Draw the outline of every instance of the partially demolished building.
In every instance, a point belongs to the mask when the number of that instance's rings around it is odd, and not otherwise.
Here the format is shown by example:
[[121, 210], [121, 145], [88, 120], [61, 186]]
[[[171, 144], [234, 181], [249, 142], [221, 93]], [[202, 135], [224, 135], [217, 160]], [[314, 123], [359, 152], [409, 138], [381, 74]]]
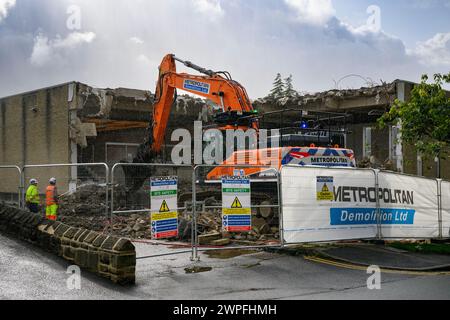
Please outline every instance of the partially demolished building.
[[[71, 82], [51, 87], [37, 90], [0, 99], [0, 165], [25, 165], [57, 163], [85, 163], [104, 162], [110, 165], [122, 161], [131, 161], [144, 138], [151, 118], [153, 95], [148, 91], [121, 88], [115, 89], [99, 89], [77, 82]], [[254, 107], [264, 116], [261, 120], [261, 128], [289, 127], [291, 119], [301, 110], [347, 113], [349, 117], [348, 126], [349, 131], [346, 137], [346, 146], [355, 151], [357, 162], [364, 166], [380, 167], [392, 170], [431, 177], [436, 177], [436, 164], [432, 161], [424, 162], [410, 147], [402, 145], [399, 140], [399, 129], [395, 126], [380, 131], [374, 127], [375, 121], [392, 103], [395, 99], [407, 100], [414, 83], [398, 80], [391, 83], [369, 88], [342, 90], [333, 90], [321, 93], [301, 96], [277, 102], [261, 99], [254, 102]], [[192, 129], [194, 121], [200, 120], [207, 124], [212, 122], [212, 110], [203, 100], [180, 96], [172, 111], [166, 138], [163, 160], [169, 161], [172, 144], [170, 140], [172, 130], [178, 128]], [[60, 177], [60, 188], [63, 192], [69, 189], [77, 180], [80, 170], [76, 168], [54, 168], [38, 171], [29, 170], [27, 177], [34, 177], [40, 180], [42, 189], [50, 176]], [[0, 193], [3, 199], [14, 198], [17, 190], [12, 186], [17, 185], [17, 173], [12, 170], [1, 170]], [[450, 167], [447, 160], [441, 164], [443, 178], [450, 179]], [[85, 168], [84, 175], [101, 176], [100, 171]], [[285, 110], [275, 113], [271, 117], [271, 111]]]

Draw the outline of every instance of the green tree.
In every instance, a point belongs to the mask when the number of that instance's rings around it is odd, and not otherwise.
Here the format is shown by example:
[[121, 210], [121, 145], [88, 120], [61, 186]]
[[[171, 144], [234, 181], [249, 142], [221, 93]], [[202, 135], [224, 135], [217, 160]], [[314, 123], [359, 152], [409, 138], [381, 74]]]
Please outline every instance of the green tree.
[[284, 80], [284, 97], [292, 98], [296, 96], [297, 94], [293, 87], [293, 77], [291, 74], [289, 77]]
[[396, 123], [401, 120], [401, 127], [402, 141], [407, 144], [413, 145], [424, 157], [440, 157], [446, 150], [450, 143], [450, 97], [448, 97], [442, 87], [444, 83], [450, 83], [450, 73], [447, 75], [435, 74], [433, 83], [428, 83], [428, 76], [423, 74], [421, 83], [415, 86], [411, 92], [411, 98], [406, 102], [396, 100], [390, 110], [377, 120], [380, 128], [384, 128], [389, 123]]
[[279, 72], [276, 76], [276, 77], [273, 84], [273, 88], [270, 93], [269, 96], [270, 98], [275, 99], [279, 99], [283, 97], [285, 89], [285, 86], [280, 73]]

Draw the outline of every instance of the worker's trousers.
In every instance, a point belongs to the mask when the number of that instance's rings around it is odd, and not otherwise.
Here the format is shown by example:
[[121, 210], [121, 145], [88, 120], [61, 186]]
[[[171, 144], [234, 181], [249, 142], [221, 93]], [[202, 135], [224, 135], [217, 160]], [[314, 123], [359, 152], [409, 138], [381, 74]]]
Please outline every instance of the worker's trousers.
[[46, 208], [46, 217], [49, 221], [50, 220], [56, 221], [57, 217], [58, 204], [52, 204], [52, 205], [48, 205]]
[[39, 213], [39, 204], [33, 203], [27, 203], [27, 206], [30, 211], [30, 212], [35, 213]]

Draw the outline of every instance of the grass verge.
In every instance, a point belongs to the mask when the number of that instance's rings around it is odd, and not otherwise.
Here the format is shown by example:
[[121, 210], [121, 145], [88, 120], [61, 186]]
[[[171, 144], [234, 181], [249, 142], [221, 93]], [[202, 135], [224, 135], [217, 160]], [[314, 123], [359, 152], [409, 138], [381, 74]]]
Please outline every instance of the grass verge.
[[433, 243], [429, 244], [423, 243], [405, 243], [396, 242], [392, 243], [389, 243], [388, 246], [395, 248], [412, 252], [428, 253], [443, 254], [450, 254], [450, 244], [437, 244]]

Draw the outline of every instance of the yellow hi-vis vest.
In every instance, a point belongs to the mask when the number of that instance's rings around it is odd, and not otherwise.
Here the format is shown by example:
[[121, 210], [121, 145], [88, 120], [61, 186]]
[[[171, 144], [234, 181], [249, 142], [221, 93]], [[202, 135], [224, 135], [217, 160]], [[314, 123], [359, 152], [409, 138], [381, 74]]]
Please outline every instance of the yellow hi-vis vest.
[[26, 201], [30, 203], [39, 204], [40, 204], [40, 199], [38, 190], [37, 186], [33, 185], [30, 185], [26, 193]]

